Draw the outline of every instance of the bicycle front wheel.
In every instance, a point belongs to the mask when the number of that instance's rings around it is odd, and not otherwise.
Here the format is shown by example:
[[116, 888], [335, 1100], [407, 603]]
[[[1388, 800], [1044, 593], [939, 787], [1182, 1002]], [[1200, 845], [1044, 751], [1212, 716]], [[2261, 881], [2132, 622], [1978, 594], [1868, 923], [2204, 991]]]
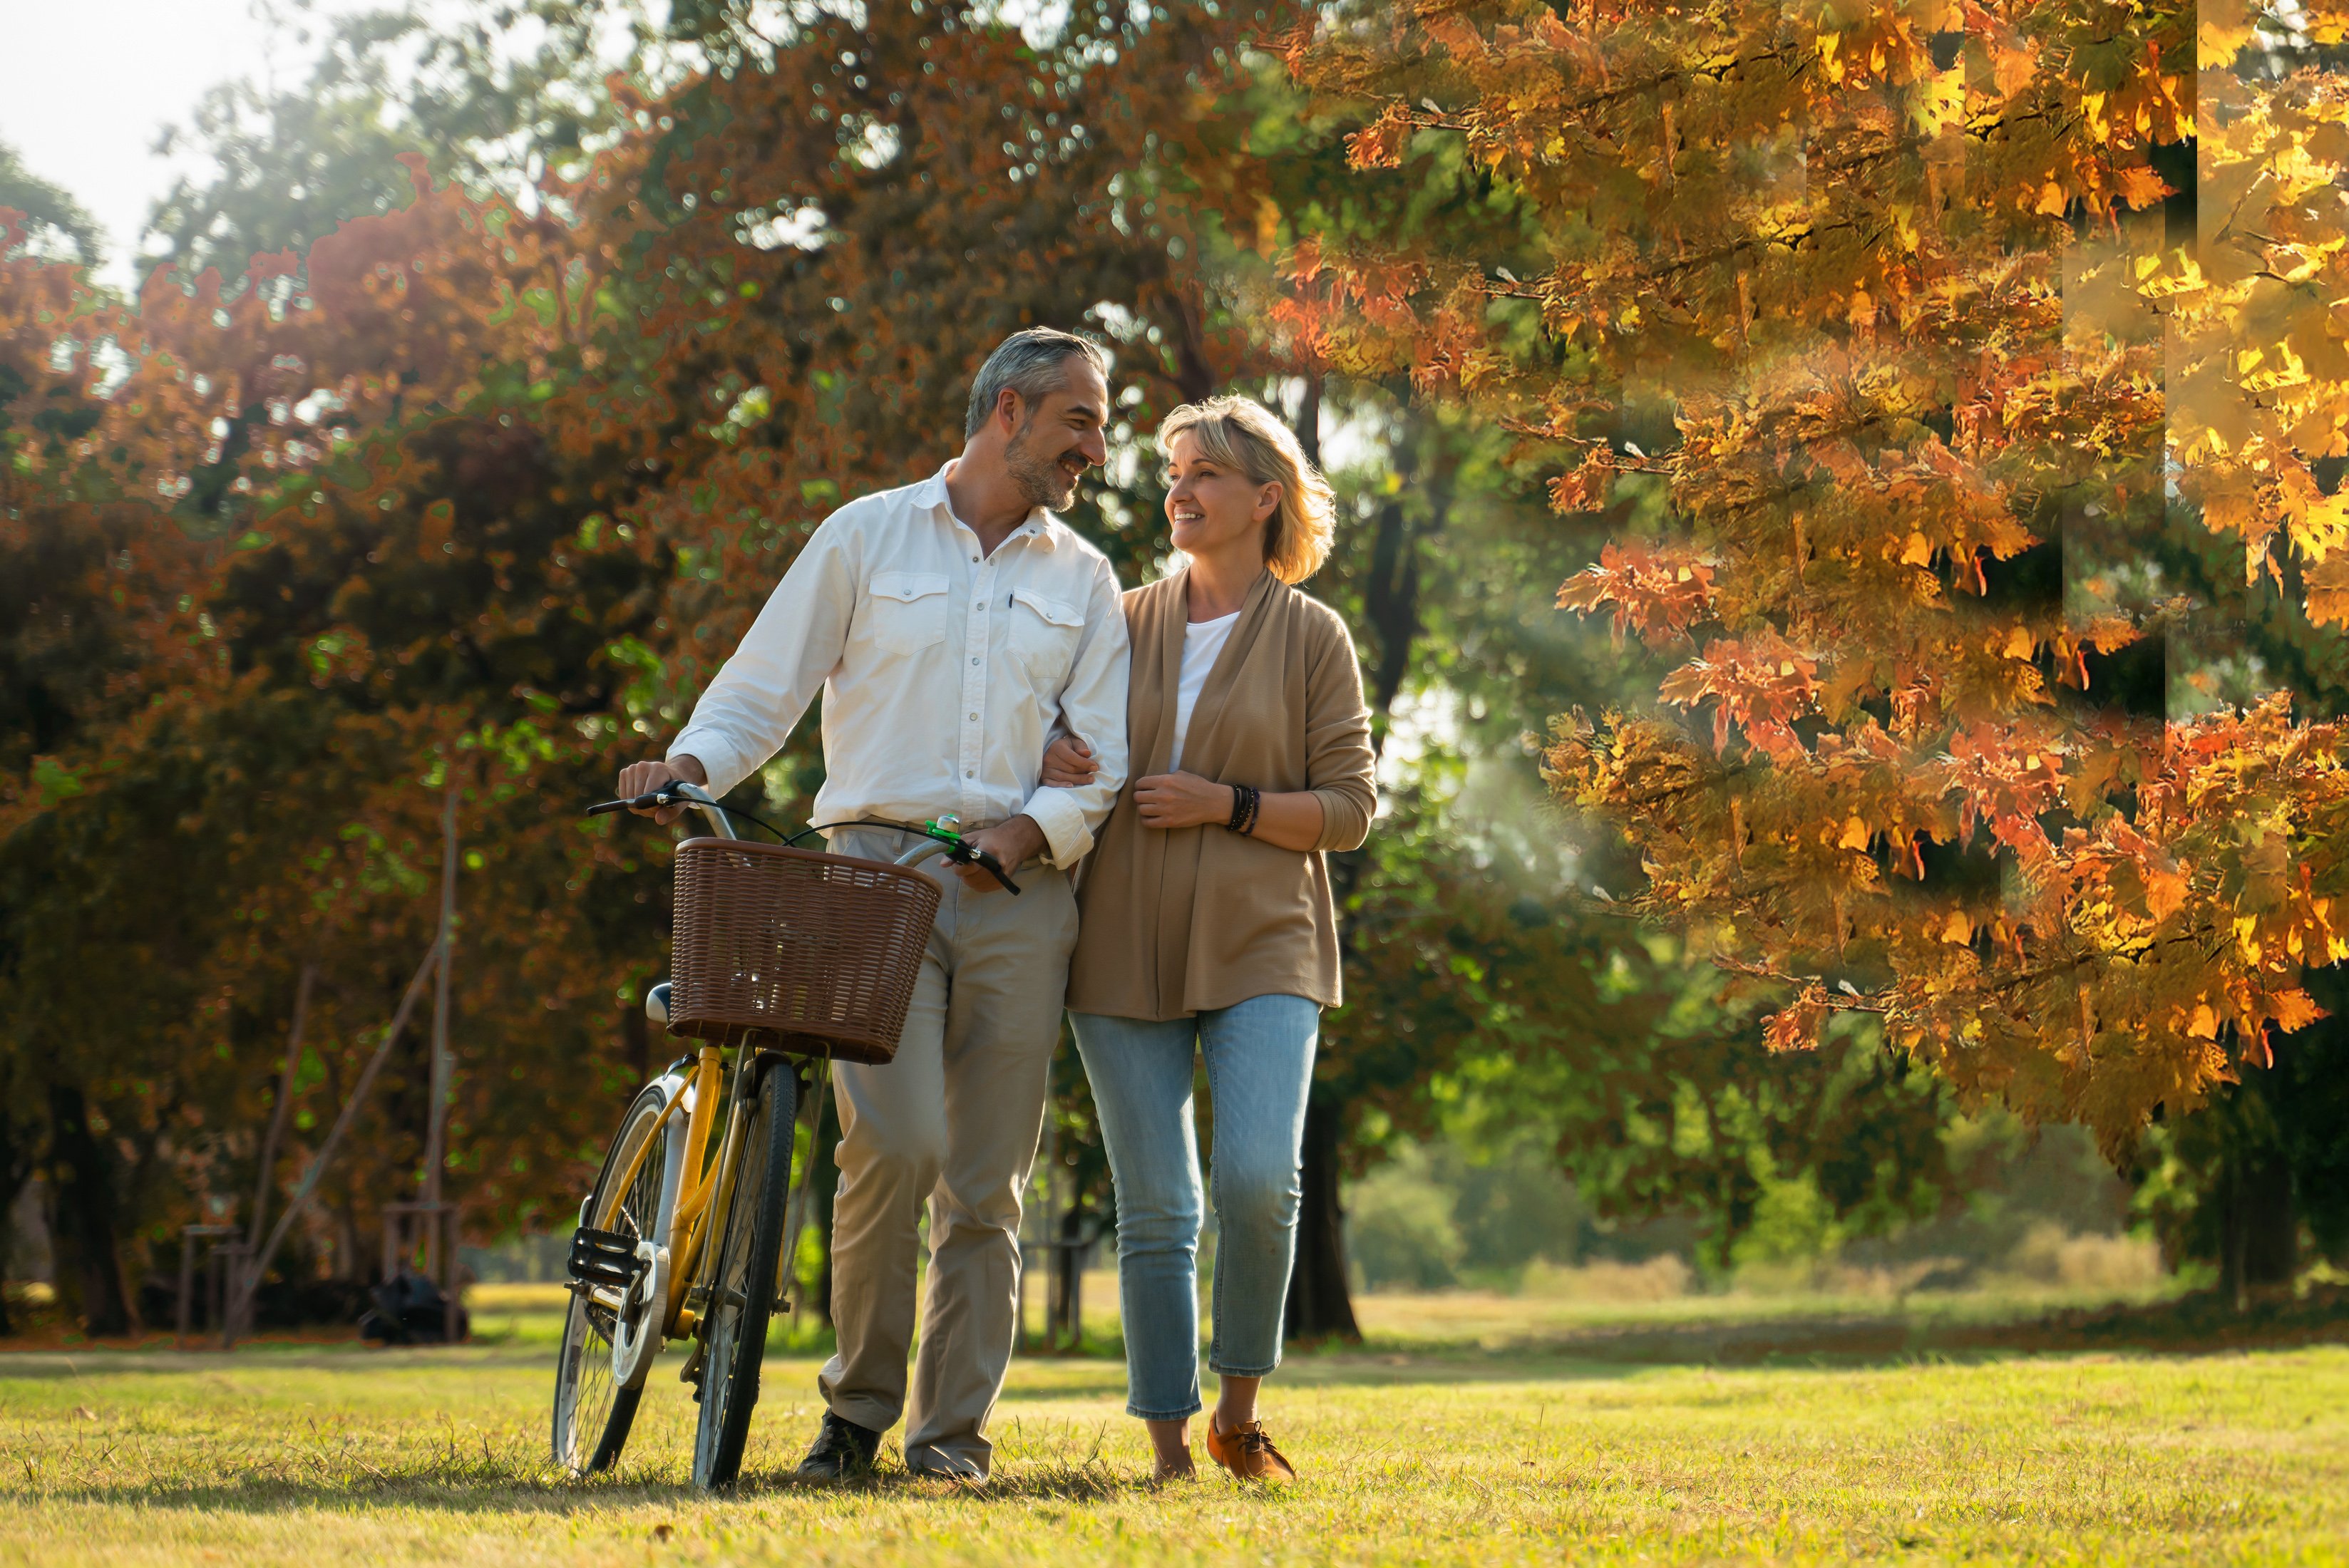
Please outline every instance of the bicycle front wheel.
[[[619, 1326], [616, 1309], [574, 1287], [567, 1310], [558, 1363], [553, 1414], [552, 1449], [554, 1463], [576, 1476], [607, 1469], [619, 1456], [642, 1398], [642, 1387], [620, 1387], [614, 1377], [613, 1340]], [[647, 1086], [630, 1105], [605, 1160], [582, 1220], [589, 1227], [657, 1240], [662, 1183], [667, 1165], [666, 1140], [683, 1136], [674, 1118], [665, 1125], [659, 1120], [671, 1094], [682, 1092], [680, 1086], [666, 1081]], [[637, 1151], [655, 1136], [665, 1141], [637, 1160]], [[618, 1184], [633, 1164], [636, 1171], [623, 1191]]]
[[761, 1078], [751, 1096], [730, 1202], [725, 1214], [710, 1295], [703, 1308], [704, 1361], [693, 1470], [695, 1486], [709, 1491], [730, 1487], [737, 1479], [760, 1387], [760, 1371], [776, 1286], [793, 1153], [797, 1084], [790, 1063], [772, 1059], [760, 1065]]

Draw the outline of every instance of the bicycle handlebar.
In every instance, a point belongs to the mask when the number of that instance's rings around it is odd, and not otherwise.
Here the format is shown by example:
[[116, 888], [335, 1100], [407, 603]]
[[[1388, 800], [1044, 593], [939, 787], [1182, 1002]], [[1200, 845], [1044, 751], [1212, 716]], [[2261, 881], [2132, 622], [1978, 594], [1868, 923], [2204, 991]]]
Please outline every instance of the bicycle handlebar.
[[[932, 820], [917, 825], [875, 819], [823, 824], [789, 836], [777, 833], [788, 848], [799, 839], [832, 827], [876, 826], [920, 836], [941, 847], [938, 851], [953, 863], [978, 866], [1014, 896], [1022, 892], [996, 855], [975, 846], [962, 834]], [[677, 780], [633, 799], [605, 800], [586, 808], [585, 815], [595, 816], [630, 810], [647, 810], [688, 804], [703, 810], [729, 839], [737, 837], [727, 819], [735, 814], [698, 788], [683, 780]], [[926, 851], [899, 861], [900, 864], [916, 863], [929, 857]], [[769, 826], [745, 812], [740, 814], [761, 827]]]

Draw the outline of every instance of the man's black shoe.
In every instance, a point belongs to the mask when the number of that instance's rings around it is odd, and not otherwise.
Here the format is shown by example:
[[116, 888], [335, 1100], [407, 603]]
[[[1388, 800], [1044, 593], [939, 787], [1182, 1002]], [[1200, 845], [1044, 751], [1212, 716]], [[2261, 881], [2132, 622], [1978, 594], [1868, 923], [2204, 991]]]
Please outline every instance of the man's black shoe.
[[803, 1480], [837, 1480], [871, 1473], [882, 1434], [847, 1420], [827, 1409], [820, 1431], [809, 1451], [793, 1474]]

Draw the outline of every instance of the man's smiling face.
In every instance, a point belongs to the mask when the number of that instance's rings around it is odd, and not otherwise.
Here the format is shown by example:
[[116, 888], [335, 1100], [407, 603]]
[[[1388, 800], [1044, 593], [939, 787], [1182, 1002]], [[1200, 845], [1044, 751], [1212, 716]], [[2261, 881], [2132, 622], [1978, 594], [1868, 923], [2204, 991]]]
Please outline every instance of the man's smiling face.
[[1062, 387], [1021, 410], [1021, 421], [1005, 449], [1005, 463], [1029, 505], [1060, 512], [1073, 500], [1077, 482], [1085, 469], [1106, 462], [1104, 430], [1109, 392], [1101, 373], [1082, 355], [1071, 355], [1064, 362], [1066, 377]]

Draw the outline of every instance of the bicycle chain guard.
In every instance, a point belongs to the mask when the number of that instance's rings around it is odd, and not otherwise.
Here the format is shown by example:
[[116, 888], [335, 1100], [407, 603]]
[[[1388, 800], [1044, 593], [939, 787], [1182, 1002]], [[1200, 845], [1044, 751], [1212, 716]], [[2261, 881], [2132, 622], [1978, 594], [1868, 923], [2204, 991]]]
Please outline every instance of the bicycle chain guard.
[[633, 1259], [640, 1270], [623, 1298], [613, 1334], [611, 1357], [615, 1384], [623, 1388], [639, 1387], [663, 1342], [663, 1326], [669, 1287], [670, 1251], [646, 1240], [635, 1243]]

